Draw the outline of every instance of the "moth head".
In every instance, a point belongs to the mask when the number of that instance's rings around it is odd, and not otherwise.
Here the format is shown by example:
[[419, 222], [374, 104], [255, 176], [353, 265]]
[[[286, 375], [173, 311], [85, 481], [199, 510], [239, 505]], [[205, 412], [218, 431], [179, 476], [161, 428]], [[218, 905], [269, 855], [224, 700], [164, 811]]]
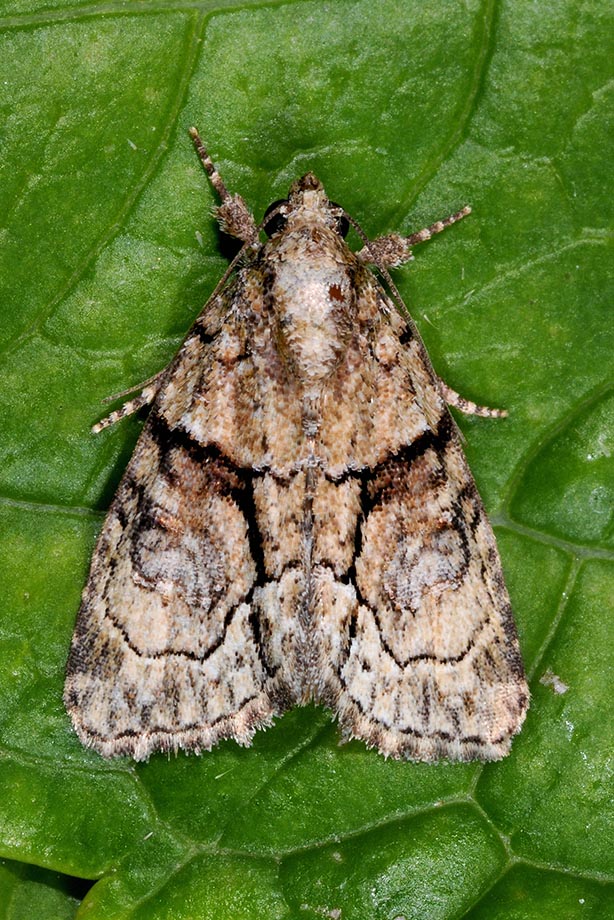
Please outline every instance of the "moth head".
[[308, 173], [294, 182], [290, 188], [288, 198], [275, 201], [267, 208], [263, 220], [263, 229], [270, 238], [286, 229], [288, 220], [291, 216], [304, 217], [308, 215], [311, 220], [320, 220], [338, 233], [341, 237], [345, 237], [349, 229], [349, 222], [344, 211], [337, 203], [330, 201], [327, 197], [323, 186], [319, 179], [312, 173]]

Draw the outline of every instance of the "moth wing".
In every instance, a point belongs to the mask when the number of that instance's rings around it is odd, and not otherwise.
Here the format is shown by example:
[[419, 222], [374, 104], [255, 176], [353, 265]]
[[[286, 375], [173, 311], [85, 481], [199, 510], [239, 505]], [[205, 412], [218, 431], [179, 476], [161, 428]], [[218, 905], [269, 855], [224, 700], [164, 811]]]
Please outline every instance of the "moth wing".
[[[368, 397], [355, 402], [370, 409], [370, 422], [349, 419], [352, 430], [368, 428], [379, 433], [368, 441], [380, 452], [361, 473], [354, 563], [348, 575], [357, 597], [347, 644], [328, 683], [330, 700], [346, 735], [360, 738], [386, 755], [423, 760], [495, 760], [505, 755], [526, 714], [528, 692], [514, 623], [494, 536], [460, 445], [459, 436], [441, 394], [440, 388], [418, 334], [404, 323], [386, 296], [379, 292], [377, 331], [362, 355], [364, 380], [370, 381]], [[388, 424], [391, 410], [402, 424]]]
[[[140, 761], [156, 750], [209, 749], [224, 737], [249, 745], [257, 728], [269, 724], [278, 710], [269, 693], [271, 675], [262, 656], [252, 602], [258, 579], [258, 568], [250, 548], [249, 522], [241, 506], [248, 487], [240, 472], [215, 446], [202, 444], [175, 420], [170, 423], [163, 410], [165, 399], [173, 405], [178, 392], [197, 401], [207, 367], [208, 337], [198, 323], [172, 365], [112, 504], [99, 537], [76, 626], [67, 669], [65, 701], [80, 739], [106, 756], [126, 754]], [[227, 341], [233, 333], [225, 328]]]

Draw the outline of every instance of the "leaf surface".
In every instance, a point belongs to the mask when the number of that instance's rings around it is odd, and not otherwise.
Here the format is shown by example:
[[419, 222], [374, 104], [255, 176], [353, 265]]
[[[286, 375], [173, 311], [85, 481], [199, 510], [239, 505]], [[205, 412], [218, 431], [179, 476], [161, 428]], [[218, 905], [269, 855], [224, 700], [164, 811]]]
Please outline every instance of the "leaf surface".
[[[71, 877], [94, 880], [76, 915], [91, 920], [253, 920], [330, 920], [598, 918], [614, 916], [611, 691], [614, 581], [613, 452], [612, 196], [603, 193], [612, 129], [611, 9], [588, 1], [558, 0], [544, 8], [527, 1], [440, 3], [297, 0], [285, 4], [113, 2], [5, 0], [0, 20], [0, 89], [4, 119], [1, 163], [0, 330], [0, 786], [0, 911], [0, 918], [74, 916], [80, 896]], [[148, 764], [104, 760], [79, 746], [62, 706], [63, 673], [79, 598], [97, 531], [139, 433], [135, 418], [94, 438], [89, 427], [105, 413], [100, 400], [145, 380], [167, 364], [228, 262], [210, 210], [215, 202], [186, 136], [189, 125], [198, 125], [227, 184], [246, 198], [257, 217], [309, 168], [370, 234], [413, 231], [470, 203], [473, 216], [417, 250], [415, 262], [394, 274], [439, 373], [466, 398], [509, 409], [508, 420], [460, 419], [469, 460], [496, 529], [532, 688], [532, 710], [508, 760], [487, 766], [387, 762], [355, 741], [342, 747], [327, 712], [309, 707], [289, 713], [245, 751], [230, 742], [199, 758], [154, 756]]]

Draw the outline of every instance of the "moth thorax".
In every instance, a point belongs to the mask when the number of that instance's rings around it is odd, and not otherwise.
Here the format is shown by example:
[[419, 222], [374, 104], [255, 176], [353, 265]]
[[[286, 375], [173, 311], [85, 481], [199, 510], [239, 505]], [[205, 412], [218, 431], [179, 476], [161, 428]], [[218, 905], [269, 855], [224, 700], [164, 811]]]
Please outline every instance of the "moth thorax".
[[279, 263], [274, 284], [274, 309], [277, 322], [280, 350], [292, 364], [293, 372], [308, 385], [327, 378], [339, 364], [345, 352], [351, 328], [351, 289], [346, 272], [336, 264], [308, 264], [292, 261]]

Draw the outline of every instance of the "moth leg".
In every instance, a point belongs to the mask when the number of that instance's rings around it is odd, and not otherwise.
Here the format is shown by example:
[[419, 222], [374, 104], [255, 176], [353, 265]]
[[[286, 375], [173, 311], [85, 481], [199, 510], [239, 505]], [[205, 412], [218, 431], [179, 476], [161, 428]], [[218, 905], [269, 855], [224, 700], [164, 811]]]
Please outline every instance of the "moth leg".
[[257, 244], [259, 241], [257, 225], [243, 198], [237, 194], [232, 195], [227, 189], [221, 177], [215, 167], [196, 128], [192, 127], [189, 131], [197, 153], [213, 187], [221, 200], [221, 205], [214, 210], [221, 227], [224, 232], [249, 244]]
[[442, 231], [471, 213], [471, 209], [468, 205], [452, 215], [436, 222], [430, 226], [408, 236], [404, 237], [398, 234], [391, 234], [377, 238], [361, 249], [356, 255], [364, 262], [386, 267], [396, 267], [412, 259], [411, 247], [428, 240], [434, 235]]
[[464, 398], [446, 384], [440, 377], [439, 380], [440, 384], [445, 401], [451, 406], [468, 415], [473, 415], [492, 418], [503, 418], [508, 416], [507, 410], [503, 409], [499, 409], [482, 406]]
[[[165, 369], [148, 381], [141, 393], [132, 399], [123, 404], [119, 409], [114, 411], [91, 427], [92, 432], [96, 434], [120, 420], [133, 414], [142, 408], [152, 403], [158, 391], [161, 379]], [[107, 398], [103, 401], [108, 402], [125, 395], [134, 390], [128, 390], [114, 396]]]

